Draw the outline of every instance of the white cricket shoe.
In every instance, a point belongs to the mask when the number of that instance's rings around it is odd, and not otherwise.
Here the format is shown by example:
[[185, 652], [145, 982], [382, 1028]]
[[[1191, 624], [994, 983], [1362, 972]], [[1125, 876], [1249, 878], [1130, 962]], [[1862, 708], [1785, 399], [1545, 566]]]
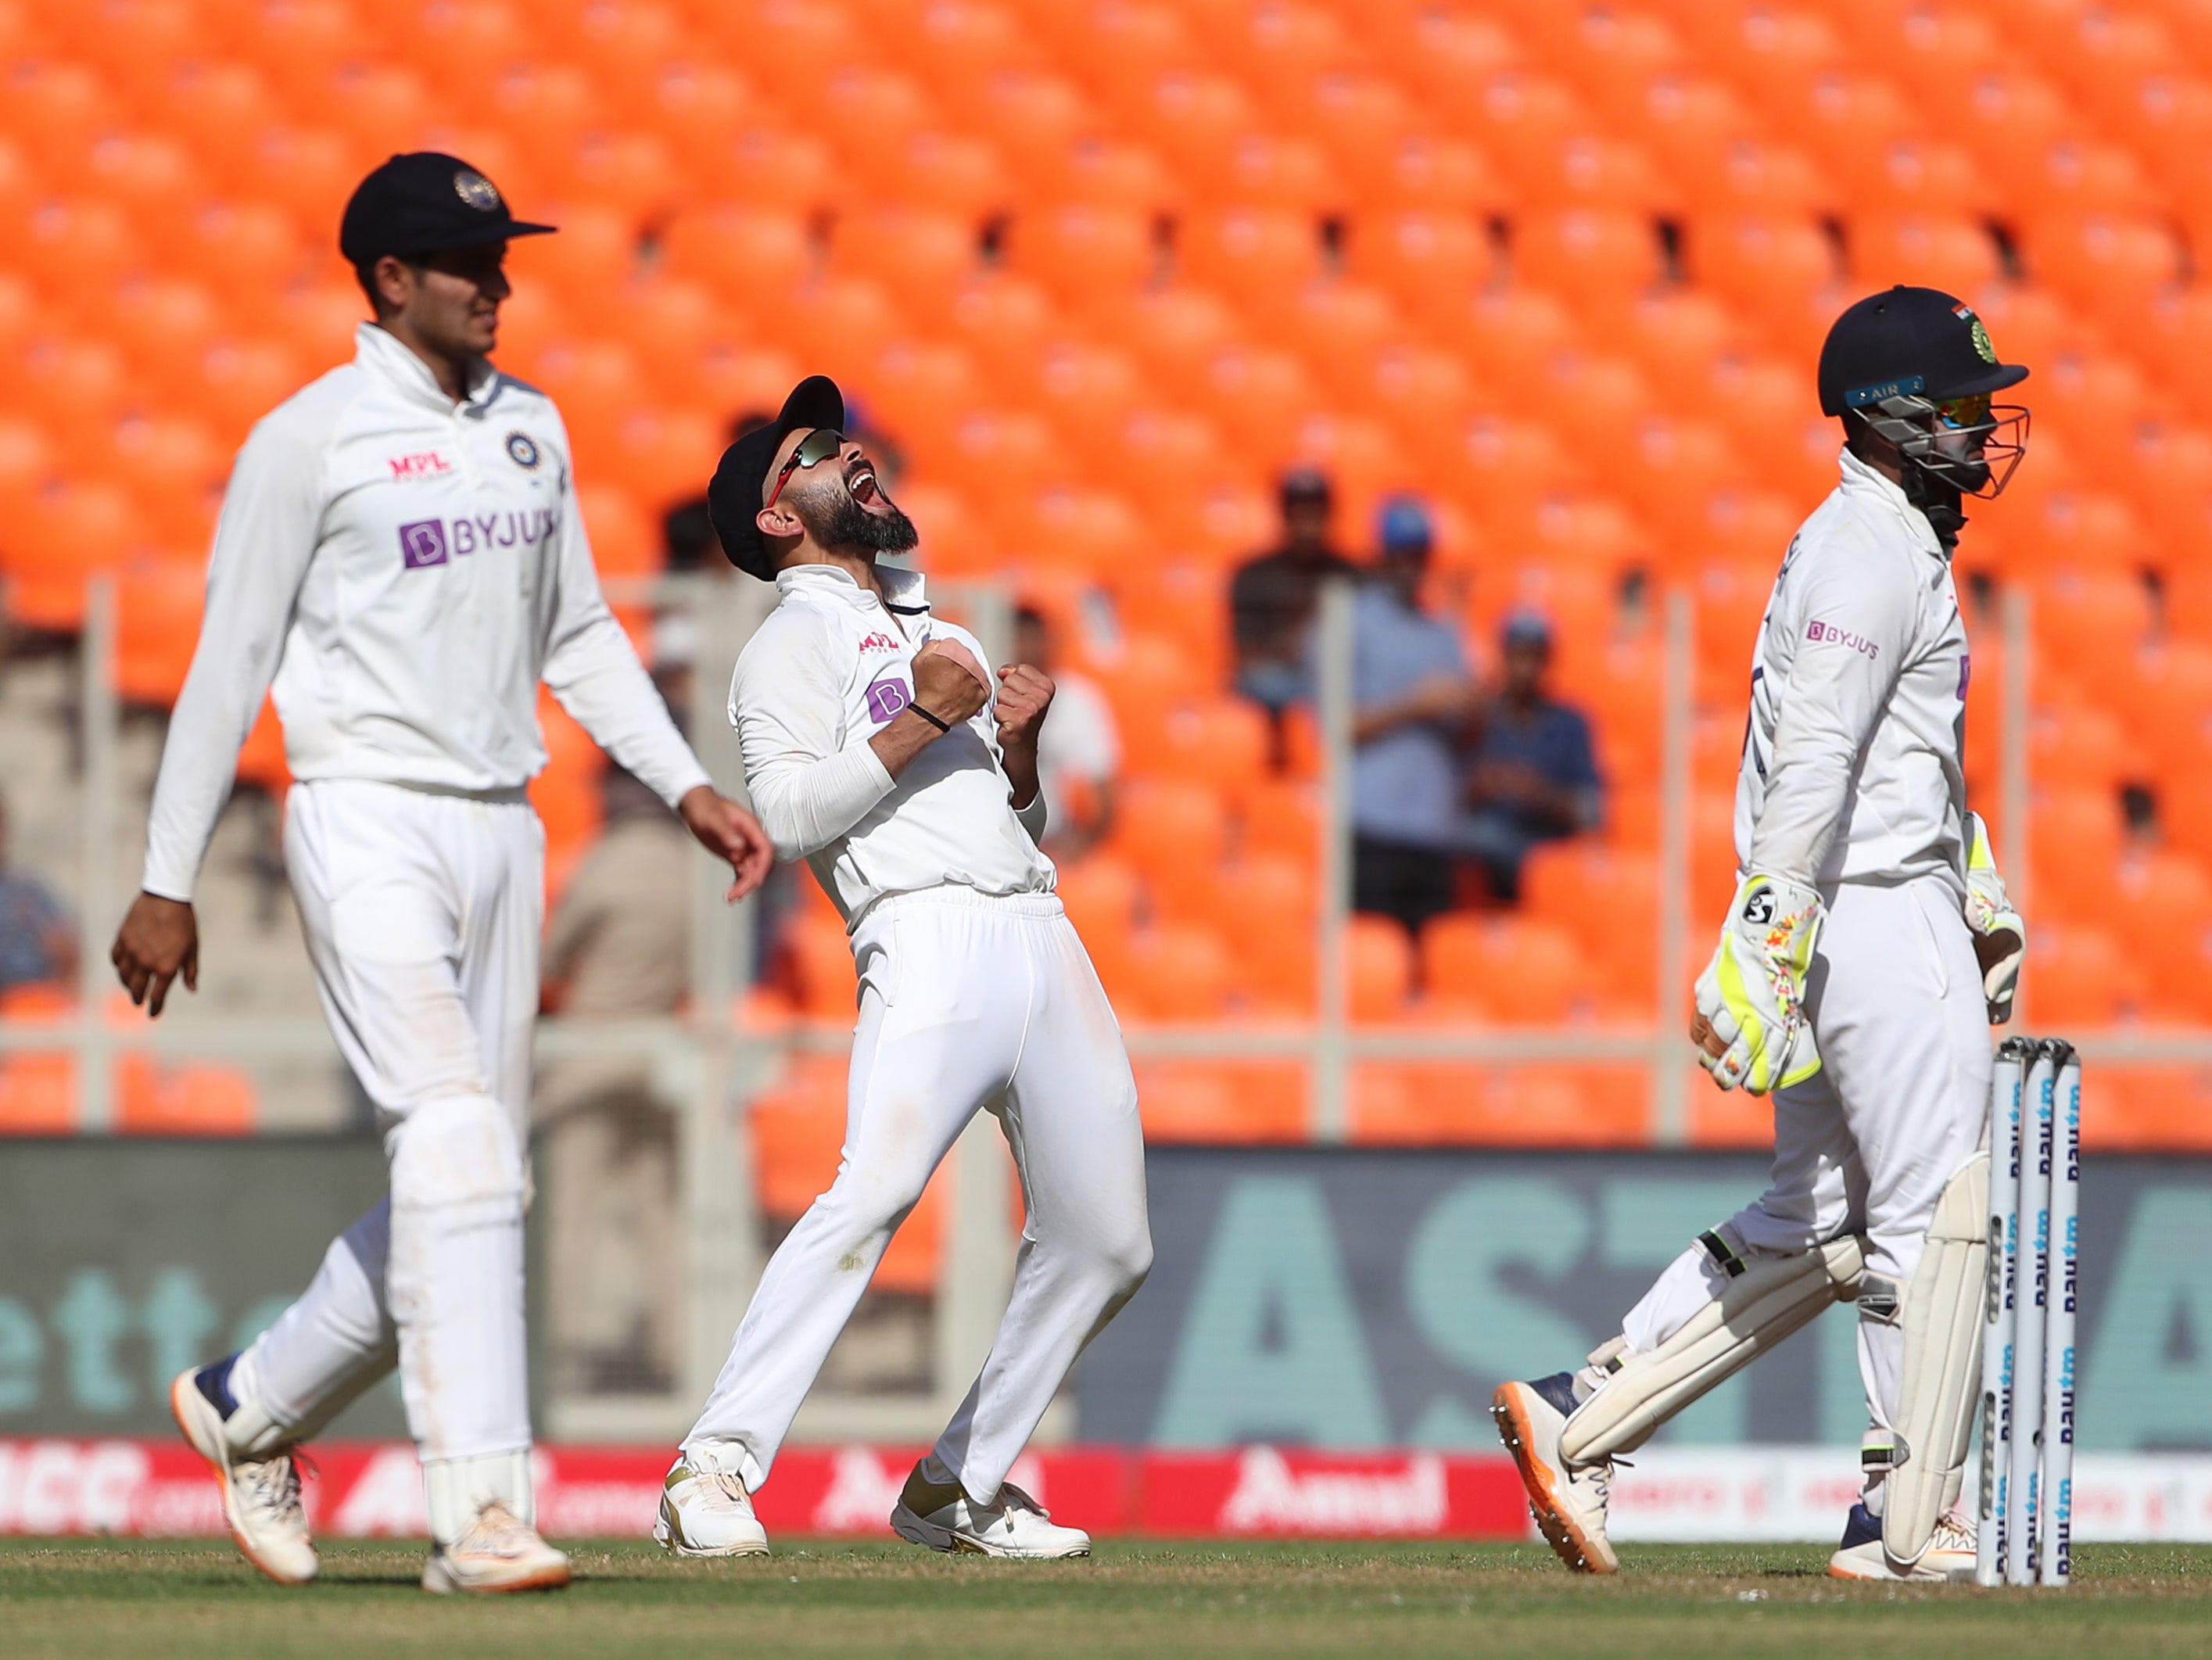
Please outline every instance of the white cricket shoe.
[[890, 1526], [902, 1538], [940, 1552], [972, 1554], [997, 1558], [1042, 1560], [1089, 1557], [1092, 1547], [1089, 1535], [1080, 1529], [1053, 1524], [1046, 1510], [1012, 1482], [1004, 1482], [991, 1504], [979, 1505], [957, 1489], [951, 1501], [921, 1511], [945, 1491], [922, 1481], [919, 1463], [890, 1517]]
[[570, 1584], [571, 1568], [568, 1555], [550, 1545], [502, 1501], [486, 1502], [466, 1533], [451, 1545], [435, 1545], [422, 1577], [422, 1589], [433, 1593], [501, 1593], [562, 1588]]
[[228, 1397], [223, 1377], [228, 1363], [183, 1371], [173, 1380], [169, 1395], [173, 1417], [185, 1439], [213, 1468], [222, 1499], [224, 1514], [231, 1535], [244, 1557], [273, 1582], [286, 1585], [307, 1584], [317, 1578], [319, 1561], [301, 1501], [298, 1458], [289, 1447], [262, 1459], [242, 1459], [232, 1454], [225, 1431], [226, 1414], [202, 1384], [203, 1375], [212, 1375], [213, 1388]]
[[680, 1456], [665, 1477], [653, 1537], [659, 1545], [674, 1555], [690, 1557], [764, 1556], [770, 1554], [767, 1533], [756, 1516], [750, 1495], [738, 1475], [693, 1465], [686, 1456]]
[[1607, 1576], [1618, 1572], [1618, 1561], [1606, 1533], [1611, 1462], [1573, 1468], [1559, 1455], [1559, 1435], [1575, 1405], [1571, 1374], [1564, 1372], [1538, 1381], [1504, 1383], [1493, 1395], [1492, 1414], [1504, 1444], [1516, 1462], [1528, 1499], [1533, 1519], [1560, 1559], [1574, 1571]]
[[1908, 1565], [1889, 1558], [1883, 1544], [1881, 1521], [1871, 1516], [1863, 1503], [1853, 1505], [1841, 1544], [1830, 1560], [1827, 1572], [1831, 1578], [1872, 1581], [1942, 1583], [1972, 1579], [1977, 1554], [1975, 1531], [1955, 1509], [1939, 1517], [1930, 1542], [1917, 1562]]

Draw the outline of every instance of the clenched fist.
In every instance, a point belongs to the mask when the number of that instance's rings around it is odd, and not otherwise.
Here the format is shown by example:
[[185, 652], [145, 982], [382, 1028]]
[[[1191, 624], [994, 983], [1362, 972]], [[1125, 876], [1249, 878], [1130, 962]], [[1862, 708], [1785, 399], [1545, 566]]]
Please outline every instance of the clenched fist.
[[1043, 671], [1025, 663], [1003, 666], [997, 672], [1000, 684], [996, 709], [997, 734], [1003, 751], [1033, 751], [1042, 726], [1056, 690], [1054, 682]]
[[957, 725], [973, 717], [989, 699], [989, 681], [971, 653], [955, 640], [937, 640], [925, 646], [912, 660], [915, 703], [949, 725]]

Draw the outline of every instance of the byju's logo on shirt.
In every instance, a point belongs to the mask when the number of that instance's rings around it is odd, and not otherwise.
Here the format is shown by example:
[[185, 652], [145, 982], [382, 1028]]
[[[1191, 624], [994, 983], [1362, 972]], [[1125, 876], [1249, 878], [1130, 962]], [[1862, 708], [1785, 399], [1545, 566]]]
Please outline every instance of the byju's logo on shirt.
[[866, 705], [873, 724], [887, 724], [910, 704], [911, 695], [906, 684], [899, 679], [887, 677], [871, 684], [866, 693]]
[[1869, 640], [1864, 635], [1838, 629], [1833, 625], [1816, 619], [1808, 623], [1806, 632], [1808, 642], [1838, 645], [1856, 652], [1871, 660], [1878, 657], [1878, 644]]
[[398, 528], [404, 567], [411, 569], [446, 564], [448, 559], [448, 546], [443, 521], [434, 520], [403, 524]]
[[449, 521], [436, 520], [410, 522], [397, 527], [404, 569], [413, 569], [445, 565], [452, 556], [465, 556], [490, 547], [510, 547], [549, 541], [560, 528], [560, 514], [552, 508], [538, 508], [461, 518]]

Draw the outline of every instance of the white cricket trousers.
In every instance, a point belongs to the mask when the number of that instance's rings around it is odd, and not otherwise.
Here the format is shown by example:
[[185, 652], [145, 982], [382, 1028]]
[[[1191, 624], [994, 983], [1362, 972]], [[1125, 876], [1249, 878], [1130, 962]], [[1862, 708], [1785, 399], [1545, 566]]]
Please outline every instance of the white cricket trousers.
[[[1938, 876], [1893, 885], [1842, 884], [1823, 892], [1827, 911], [1808, 982], [1808, 1005], [1823, 1067], [1810, 1080], [1774, 1092], [1775, 1151], [1769, 1189], [1723, 1226], [1742, 1249], [1765, 1255], [1796, 1254], [1849, 1231], [1866, 1234], [1866, 1270], [1907, 1286], [1918, 1265], [1938, 1198], [1949, 1180], [1982, 1146], [1992, 1060], [1982, 979], [1956, 885]], [[1631, 1350], [1656, 1348], [1721, 1292], [1726, 1276], [1697, 1246], [1673, 1262], [1623, 1323]], [[1893, 1428], [1902, 1371], [1902, 1324], [1860, 1322], [1859, 1362], [1872, 1425]]]
[[[285, 1440], [304, 1439], [398, 1362], [408, 1425], [426, 1466], [526, 1452], [529, 1444], [523, 1288], [524, 1163], [543, 901], [543, 826], [520, 790], [491, 800], [356, 780], [296, 782], [289, 794], [284, 850], [322, 1002], [338, 1046], [377, 1110], [390, 1164], [391, 1195], [334, 1241], [308, 1291], [241, 1356], [232, 1374], [233, 1394], [258, 1404]], [[527, 1491], [495, 1495], [527, 1510]]]
[[979, 1108], [999, 1116], [1021, 1177], [1026, 1216], [1010, 1301], [981, 1373], [933, 1450], [935, 1457], [975, 1501], [991, 1501], [1080, 1352], [1141, 1284], [1151, 1262], [1141, 1132], [1133, 1080], [1116, 1020], [1083, 946], [1056, 896], [988, 897], [957, 885], [879, 900], [862, 918], [853, 941], [860, 978], [860, 1009], [849, 1075], [846, 1140], [837, 1177], [771, 1257], [702, 1414], [683, 1444], [694, 1461], [739, 1475], [750, 1492], [763, 1484], [804, 1396], [863, 1292], [891, 1235], [921, 1196], [930, 1175]]

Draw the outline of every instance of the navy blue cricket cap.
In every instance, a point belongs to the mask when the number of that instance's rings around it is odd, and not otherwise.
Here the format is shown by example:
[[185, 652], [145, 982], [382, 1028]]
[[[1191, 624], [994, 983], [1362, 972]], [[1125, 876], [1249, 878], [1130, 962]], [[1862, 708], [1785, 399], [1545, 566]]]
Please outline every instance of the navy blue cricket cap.
[[1833, 323], [1822, 348], [1817, 375], [1822, 414], [1833, 417], [1897, 396], [1918, 396], [1937, 402], [1992, 392], [2016, 385], [2028, 376], [2027, 368], [2001, 363], [1984, 325], [1971, 307], [1948, 294], [1930, 289], [1899, 285], [1854, 303]]
[[343, 257], [357, 267], [389, 255], [403, 258], [481, 246], [523, 236], [553, 233], [556, 227], [515, 220], [503, 196], [485, 175], [457, 157], [434, 151], [394, 155], [364, 178], [347, 203], [340, 222], [339, 244]]
[[823, 428], [844, 429], [845, 406], [842, 392], [833, 380], [820, 374], [806, 377], [791, 392], [775, 419], [741, 435], [726, 450], [708, 487], [709, 520], [726, 556], [734, 566], [764, 582], [775, 581], [776, 569], [757, 523], [769, 468], [784, 439], [795, 429]]

